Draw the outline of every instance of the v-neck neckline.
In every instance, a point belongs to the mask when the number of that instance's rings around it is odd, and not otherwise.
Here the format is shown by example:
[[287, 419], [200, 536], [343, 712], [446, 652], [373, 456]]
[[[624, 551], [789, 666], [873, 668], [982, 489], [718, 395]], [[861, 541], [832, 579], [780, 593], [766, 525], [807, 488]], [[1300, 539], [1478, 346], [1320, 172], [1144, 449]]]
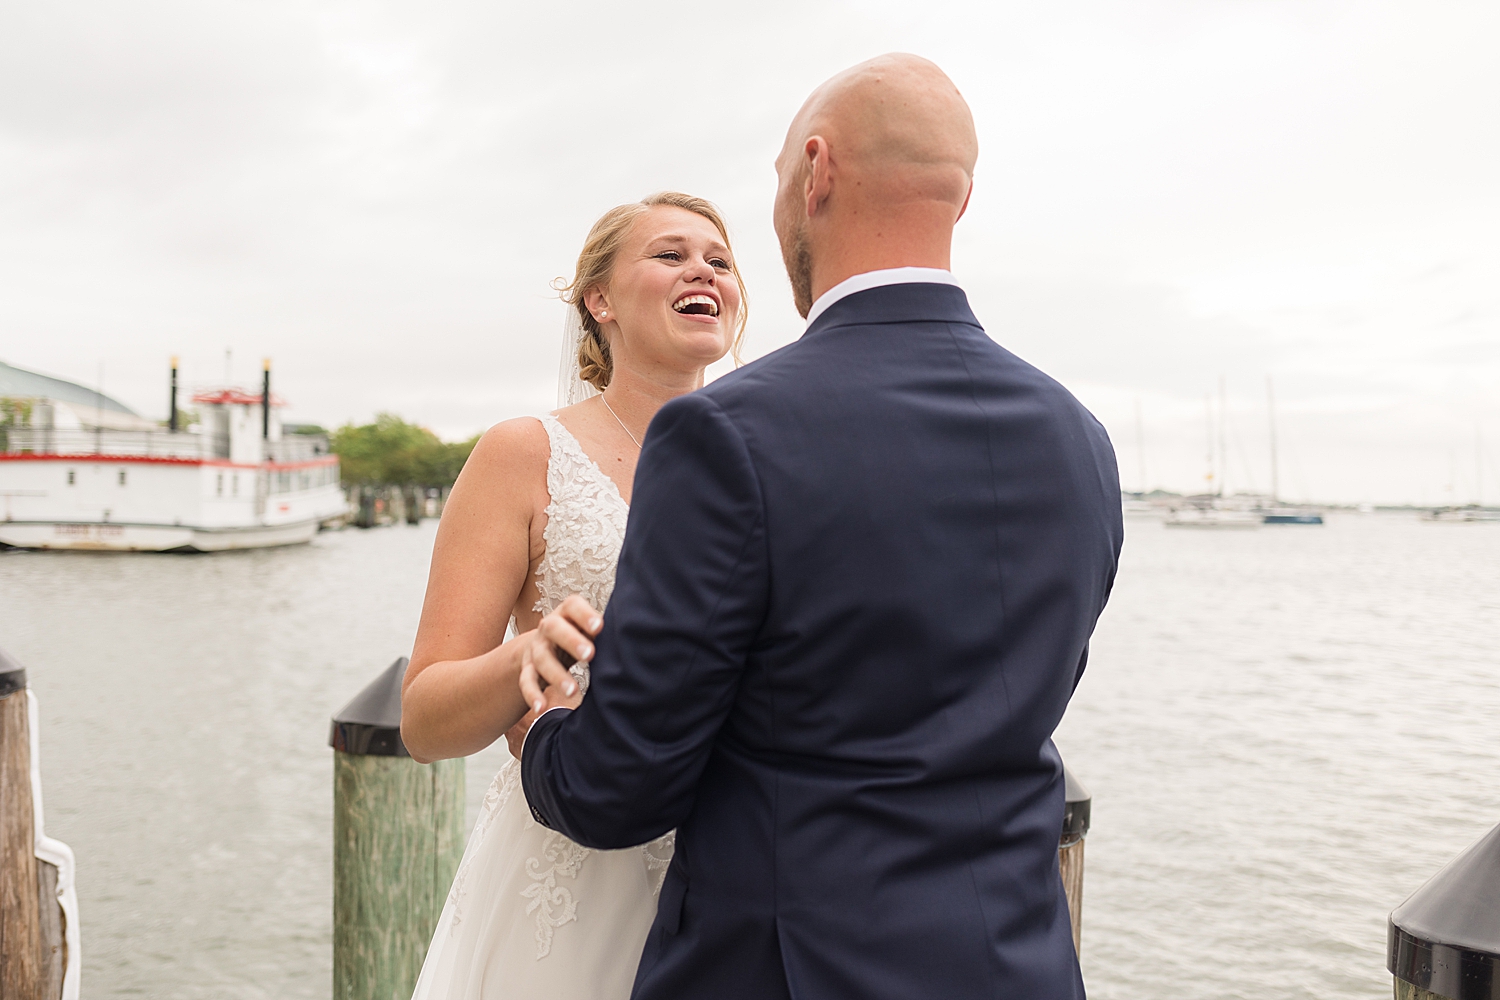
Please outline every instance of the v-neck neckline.
[[553, 422], [571, 445], [596, 473], [610, 488], [618, 501], [628, 509], [630, 505], [624, 498], [619, 486], [613, 478], [606, 473], [598, 463], [587, 451], [576, 437], [562, 422], [555, 414], [548, 413], [546, 418]]

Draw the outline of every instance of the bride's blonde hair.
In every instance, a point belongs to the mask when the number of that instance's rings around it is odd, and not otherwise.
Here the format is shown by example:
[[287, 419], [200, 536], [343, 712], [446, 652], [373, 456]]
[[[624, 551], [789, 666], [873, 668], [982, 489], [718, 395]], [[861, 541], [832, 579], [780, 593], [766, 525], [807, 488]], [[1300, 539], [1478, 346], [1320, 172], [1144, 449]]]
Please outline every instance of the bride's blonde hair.
[[743, 281], [735, 264], [726, 225], [717, 207], [707, 200], [678, 192], [652, 194], [638, 202], [615, 207], [604, 214], [591, 229], [578, 258], [572, 282], [559, 278], [553, 283], [565, 302], [577, 309], [585, 332], [579, 346], [578, 361], [581, 379], [602, 392], [612, 378], [612, 360], [607, 339], [583, 300], [589, 290], [608, 283], [618, 253], [633, 223], [653, 207], [672, 206], [698, 214], [713, 224], [730, 250], [731, 270], [740, 287], [740, 307], [730, 352], [736, 363], [741, 363], [740, 351], [747, 319], [748, 303]]

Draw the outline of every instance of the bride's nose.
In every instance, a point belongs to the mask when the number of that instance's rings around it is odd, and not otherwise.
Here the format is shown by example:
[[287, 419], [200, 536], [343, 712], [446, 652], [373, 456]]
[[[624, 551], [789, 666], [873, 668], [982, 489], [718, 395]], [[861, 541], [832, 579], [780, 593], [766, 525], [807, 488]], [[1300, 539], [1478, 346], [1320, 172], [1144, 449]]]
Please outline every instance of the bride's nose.
[[705, 283], [711, 286], [715, 284], [716, 272], [712, 265], [705, 260], [700, 258], [690, 264], [684, 277], [686, 281], [692, 282], [696, 281]]

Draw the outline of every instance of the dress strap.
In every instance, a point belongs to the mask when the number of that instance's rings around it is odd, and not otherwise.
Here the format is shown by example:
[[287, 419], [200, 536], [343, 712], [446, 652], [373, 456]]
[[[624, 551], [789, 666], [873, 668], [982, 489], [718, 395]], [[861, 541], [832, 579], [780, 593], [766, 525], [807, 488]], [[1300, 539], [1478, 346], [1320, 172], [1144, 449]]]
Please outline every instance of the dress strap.
[[578, 491], [582, 485], [579, 477], [592, 478], [595, 484], [614, 496], [620, 503], [624, 502], [616, 484], [588, 454], [574, 435], [552, 414], [546, 414], [538, 418], [547, 432], [551, 448], [548, 466], [548, 489], [552, 502], [556, 503], [566, 494]]

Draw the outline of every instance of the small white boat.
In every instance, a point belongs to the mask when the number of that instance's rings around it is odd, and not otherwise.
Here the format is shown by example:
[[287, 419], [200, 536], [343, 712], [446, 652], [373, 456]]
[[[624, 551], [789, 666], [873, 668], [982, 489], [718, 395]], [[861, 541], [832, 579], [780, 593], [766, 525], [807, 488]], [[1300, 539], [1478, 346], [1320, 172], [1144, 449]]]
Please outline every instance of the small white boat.
[[1258, 529], [1262, 523], [1261, 515], [1253, 511], [1233, 509], [1215, 505], [1184, 505], [1172, 509], [1163, 520], [1163, 524], [1169, 527], [1208, 529]]
[[1440, 523], [1500, 523], [1500, 511], [1472, 505], [1467, 507], [1453, 507], [1441, 508], [1424, 511], [1421, 515], [1421, 520]]
[[[323, 522], [345, 515], [347, 504], [340, 485], [339, 463], [322, 435], [283, 434], [278, 401], [269, 392], [269, 369], [261, 394], [226, 388], [197, 394], [192, 398], [200, 423], [192, 429], [163, 429], [92, 389], [0, 365], [0, 395], [23, 402], [24, 421], [6, 428], [0, 450], [0, 547], [132, 551], [212, 551], [296, 544], [310, 540]], [[176, 372], [173, 368], [172, 425], [177, 424]]]

